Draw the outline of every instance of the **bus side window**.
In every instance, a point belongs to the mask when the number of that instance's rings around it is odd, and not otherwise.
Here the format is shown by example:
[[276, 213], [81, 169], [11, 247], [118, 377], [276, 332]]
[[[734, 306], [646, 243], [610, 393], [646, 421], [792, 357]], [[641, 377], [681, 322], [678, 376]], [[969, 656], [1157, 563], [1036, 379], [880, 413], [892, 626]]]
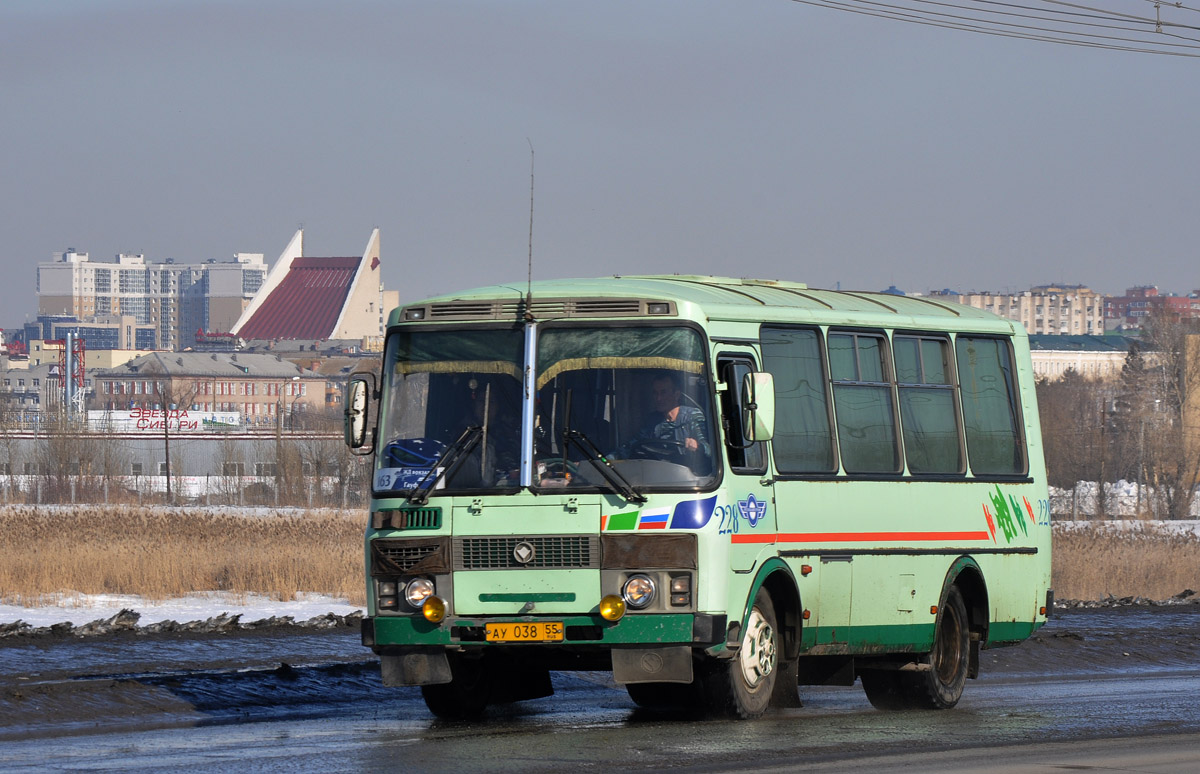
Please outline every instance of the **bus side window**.
[[948, 339], [940, 336], [897, 333], [893, 338], [893, 351], [906, 461], [911, 474], [961, 474], [964, 470], [964, 461]]
[[832, 429], [828, 384], [819, 332], [815, 329], [764, 326], [761, 331], [763, 369], [774, 376], [776, 391], [776, 417], [775, 432], [771, 442], [775, 468], [780, 474], [836, 474], [838, 465]]
[[718, 375], [724, 389], [720, 392], [722, 419], [726, 447], [731, 467], [738, 472], [762, 474], [766, 469], [763, 442], [750, 443], [746, 438], [746, 429], [742, 424], [743, 413], [740, 404], [740, 386], [745, 375], [753, 371], [753, 363], [747, 358], [718, 358]]
[[894, 410], [893, 385], [886, 360], [886, 340], [882, 334], [872, 332], [841, 331], [829, 333], [827, 341], [838, 440], [844, 470], [851, 474], [900, 473], [901, 463]]
[[1027, 472], [1028, 466], [1020, 420], [1015, 369], [1007, 340], [991, 337], [958, 335], [955, 344], [970, 467], [973, 475], [1021, 475]]

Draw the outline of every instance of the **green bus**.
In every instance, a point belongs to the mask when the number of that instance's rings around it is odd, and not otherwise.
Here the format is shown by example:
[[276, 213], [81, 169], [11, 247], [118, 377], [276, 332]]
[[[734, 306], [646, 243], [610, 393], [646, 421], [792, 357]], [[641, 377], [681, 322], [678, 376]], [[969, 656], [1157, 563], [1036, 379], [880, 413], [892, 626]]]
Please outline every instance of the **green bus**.
[[798, 684], [861, 685], [873, 706], [889, 709], [953, 707], [978, 668], [980, 649], [1018, 643], [1044, 624], [1051, 608], [1049, 503], [1027, 337], [1020, 325], [976, 309], [926, 298], [820, 290], [792, 282], [674, 275], [552, 281], [482, 288], [411, 303], [390, 313], [381, 373], [352, 375], [346, 394], [346, 441], [355, 453], [374, 455], [370, 520], [364, 537], [368, 595], [362, 642], [380, 656], [384, 684], [420, 686], [428, 708], [442, 718], [478, 715], [489, 705], [551, 695], [551, 670], [605, 670], [643, 708], [689, 707], [744, 718], [798, 702]]

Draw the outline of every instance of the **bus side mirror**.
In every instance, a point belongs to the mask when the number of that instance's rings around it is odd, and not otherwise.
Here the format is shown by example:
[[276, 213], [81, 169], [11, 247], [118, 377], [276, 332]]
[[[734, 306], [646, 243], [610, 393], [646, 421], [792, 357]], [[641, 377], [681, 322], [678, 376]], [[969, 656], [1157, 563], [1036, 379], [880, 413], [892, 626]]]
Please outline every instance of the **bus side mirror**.
[[374, 377], [370, 374], [357, 374], [351, 376], [347, 384], [344, 415], [344, 435], [346, 444], [355, 455], [365, 455], [373, 451], [373, 439], [368, 440], [371, 401], [374, 393]]
[[750, 372], [743, 377], [741, 390], [742, 425], [749, 441], [757, 442], [770, 440], [773, 435], [775, 408], [775, 394], [772, 374], [764, 372]]

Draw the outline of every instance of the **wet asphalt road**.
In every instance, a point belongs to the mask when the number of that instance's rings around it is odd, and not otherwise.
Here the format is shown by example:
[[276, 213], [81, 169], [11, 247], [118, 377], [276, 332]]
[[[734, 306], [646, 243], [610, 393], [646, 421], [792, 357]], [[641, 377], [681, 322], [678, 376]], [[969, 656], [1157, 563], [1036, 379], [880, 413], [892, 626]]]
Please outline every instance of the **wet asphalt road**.
[[1081, 766], [1127, 771], [1200, 772], [1200, 605], [1064, 613], [1022, 647], [984, 652], [981, 679], [969, 682], [961, 705], [949, 712], [885, 713], [872, 709], [859, 688], [801, 688], [803, 708], [774, 711], [756, 722], [739, 722], [645, 713], [602, 673], [555, 674], [555, 697], [495, 708], [481, 722], [451, 723], [432, 719], [414, 689], [383, 689], [377, 667], [351, 630], [247, 632], [199, 637], [115, 636], [89, 639], [0, 641], [0, 771], [166, 770], [214, 771], [398, 771], [413, 772], [690, 771], [883, 770], [924, 771], [1058, 771]]

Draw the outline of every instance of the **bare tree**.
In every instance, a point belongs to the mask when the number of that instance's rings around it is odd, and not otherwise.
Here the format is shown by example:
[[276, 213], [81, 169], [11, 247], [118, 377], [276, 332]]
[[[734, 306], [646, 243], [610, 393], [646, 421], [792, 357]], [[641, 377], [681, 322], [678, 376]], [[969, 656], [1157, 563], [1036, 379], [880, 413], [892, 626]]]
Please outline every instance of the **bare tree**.
[[[164, 446], [166, 501], [170, 504], [175, 503], [175, 492], [178, 488], [178, 479], [174, 491], [172, 487], [172, 454], [170, 444], [171, 429], [173, 422], [177, 431], [181, 414], [189, 408], [200, 390], [200, 384], [194, 380], [173, 378], [164, 373], [154, 382], [155, 395], [162, 411], [162, 431]], [[182, 478], [183, 472], [180, 468], [180, 458], [177, 450], [174, 459], [177, 470], [175, 475]], [[146, 373], [154, 373], [149, 366]]]
[[1167, 519], [1185, 519], [1189, 517], [1200, 477], [1200, 329], [1196, 322], [1164, 317], [1151, 317], [1144, 329], [1144, 353], [1131, 354], [1123, 378], [1123, 389], [1118, 401], [1120, 438], [1118, 447], [1124, 449], [1125, 471], [1133, 470], [1137, 479], [1148, 483], [1153, 494], [1151, 502], [1156, 513]]
[[226, 437], [220, 441], [219, 458], [221, 476], [218, 492], [223, 503], [231, 505], [241, 503], [242, 489], [242, 478], [245, 472], [246, 463], [244, 451], [244, 445], [233, 439]]
[[[1037, 385], [1038, 402], [1048, 479], [1051, 486], [1072, 490], [1072, 513], [1077, 513], [1077, 498], [1080, 482], [1100, 482], [1101, 492], [1106, 475], [1106, 456], [1108, 452], [1106, 428], [1110, 388], [1098, 381], [1087, 379], [1071, 368], [1057, 381], [1040, 380]], [[1102, 508], [1104, 503], [1098, 502], [1097, 507]]]
[[6, 478], [5, 495], [6, 501], [13, 502], [15, 496], [19, 491], [19, 486], [14, 486], [17, 480], [19, 456], [18, 447], [19, 412], [15, 411], [9, 401], [0, 399], [0, 455], [4, 470], [7, 474]]

